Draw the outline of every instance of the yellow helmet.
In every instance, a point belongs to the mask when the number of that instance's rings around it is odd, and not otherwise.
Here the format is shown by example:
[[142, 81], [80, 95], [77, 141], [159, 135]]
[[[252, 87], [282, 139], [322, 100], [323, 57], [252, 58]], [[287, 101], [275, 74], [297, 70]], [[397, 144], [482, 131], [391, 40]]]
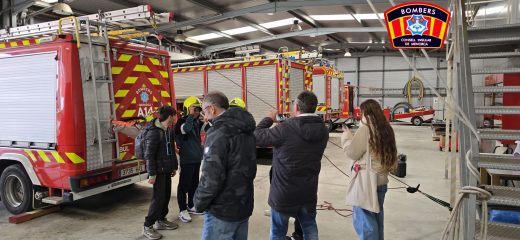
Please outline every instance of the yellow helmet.
[[229, 103], [230, 107], [239, 107], [243, 109], [247, 108], [246, 107], [246, 105], [244, 101], [240, 98], [236, 97], [237, 98], [233, 98]]
[[183, 106], [183, 110], [185, 114], [188, 114], [189, 110], [190, 107], [193, 106], [201, 108], [201, 103], [200, 99], [194, 96], [190, 96], [184, 101]]

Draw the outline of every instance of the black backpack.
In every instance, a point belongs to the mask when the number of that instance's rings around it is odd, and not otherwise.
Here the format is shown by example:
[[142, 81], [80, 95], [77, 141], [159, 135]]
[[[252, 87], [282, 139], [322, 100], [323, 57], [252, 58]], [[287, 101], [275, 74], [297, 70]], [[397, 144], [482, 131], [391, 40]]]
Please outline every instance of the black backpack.
[[[139, 132], [140, 133], [136, 136], [134, 145], [135, 149], [134, 151], [136, 160], [137, 159], [143, 160], [145, 159], [146, 143], [146, 136], [148, 132], [149, 132], [151, 127], [150, 126], [146, 126]], [[161, 131], [161, 142], [163, 138], [163, 131]]]

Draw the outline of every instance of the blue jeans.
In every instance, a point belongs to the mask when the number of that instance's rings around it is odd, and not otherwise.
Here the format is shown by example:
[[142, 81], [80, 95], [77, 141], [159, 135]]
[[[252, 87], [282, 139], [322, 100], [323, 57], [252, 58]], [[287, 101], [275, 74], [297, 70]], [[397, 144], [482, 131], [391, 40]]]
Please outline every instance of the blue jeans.
[[387, 185], [382, 185], [377, 188], [378, 197], [380, 212], [376, 213], [357, 207], [353, 207], [353, 222], [354, 228], [360, 240], [384, 240], [384, 214], [383, 207], [385, 195], [387, 191]]
[[202, 233], [202, 240], [248, 240], [248, 222], [249, 218], [241, 221], [236, 222], [232, 222], [221, 220], [217, 218], [213, 215], [206, 210], [204, 221]]
[[[301, 208], [298, 212], [296, 217], [300, 223], [301, 227], [303, 231], [303, 236], [305, 240], [318, 240], [318, 230], [316, 222], [316, 212], [310, 214], [305, 208]], [[286, 235], [288, 230], [288, 225], [290, 216], [279, 212], [272, 208], [271, 209], [271, 223], [270, 240], [285, 240]]]

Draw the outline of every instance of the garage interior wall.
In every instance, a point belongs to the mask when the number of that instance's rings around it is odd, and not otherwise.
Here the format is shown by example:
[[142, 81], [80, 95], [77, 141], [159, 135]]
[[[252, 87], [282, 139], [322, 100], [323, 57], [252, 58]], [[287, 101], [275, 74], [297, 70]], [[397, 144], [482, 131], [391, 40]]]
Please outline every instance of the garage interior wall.
[[[399, 102], [407, 101], [406, 97], [384, 97], [380, 88], [389, 89], [403, 89], [408, 81], [414, 76], [414, 72], [401, 56], [371, 56], [369, 57], [360, 57], [338, 58], [335, 61], [337, 69], [345, 73], [345, 83], [349, 82], [354, 85], [359, 86], [355, 92], [356, 94], [354, 103], [358, 106], [362, 102], [367, 99], [377, 99], [383, 107], [392, 107]], [[437, 75], [425, 58], [421, 57], [414, 57], [415, 67], [420, 71], [424, 78], [423, 82], [428, 81], [437, 87], [445, 87], [438, 82], [440, 81]], [[433, 97], [424, 97], [420, 102], [415, 96], [411, 105], [418, 107], [422, 106], [429, 107], [433, 105]], [[442, 58], [432, 58], [440, 72], [446, 80], [447, 73], [445, 60]], [[380, 89], [376, 91], [369, 88], [373, 88]]]

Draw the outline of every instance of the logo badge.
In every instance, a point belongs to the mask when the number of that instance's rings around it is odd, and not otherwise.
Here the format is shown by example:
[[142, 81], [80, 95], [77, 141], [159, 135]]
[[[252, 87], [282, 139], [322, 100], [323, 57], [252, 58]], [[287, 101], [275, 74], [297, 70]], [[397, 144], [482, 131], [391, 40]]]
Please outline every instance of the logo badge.
[[410, 2], [397, 5], [385, 11], [385, 18], [387, 30], [392, 47], [398, 49], [402, 48], [417, 49], [425, 48], [432, 49], [440, 48], [443, 46], [450, 18], [450, 12], [443, 8], [434, 4], [423, 2]]
[[140, 96], [141, 100], [143, 103], [147, 103], [149, 100], [149, 95], [148, 93], [143, 91], [144, 92], [141, 92]]

